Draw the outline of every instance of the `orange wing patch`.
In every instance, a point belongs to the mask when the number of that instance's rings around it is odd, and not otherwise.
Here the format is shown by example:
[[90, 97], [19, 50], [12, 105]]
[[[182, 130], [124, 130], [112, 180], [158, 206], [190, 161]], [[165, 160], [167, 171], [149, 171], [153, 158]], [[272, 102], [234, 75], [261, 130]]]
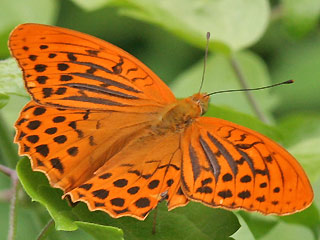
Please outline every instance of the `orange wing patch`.
[[159, 108], [166, 104], [174, 102], [175, 98], [168, 87], [151, 71], [141, 62], [123, 50], [109, 43], [86, 34], [66, 29], [37, 24], [24, 24], [18, 26], [10, 35], [9, 45], [13, 56], [17, 59], [20, 66], [23, 70], [26, 87], [37, 103], [60, 107], [88, 109], [113, 110], [124, 112], [153, 112], [155, 107]]
[[187, 204], [187, 199], [183, 196], [178, 198], [176, 195], [181, 196], [181, 189], [179, 194], [178, 192], [180, 187], [180, 174], [181, 152], [179, 146], [179, 137], [176, 133], [161, 137], [147, 136], [143, 137], [129, 145], [120, 152], [115, 155], [96, 171], [91, 178], [78, 187], [67, 193], [71, 197], [72, 201], [82, 201], [86, 202], [91, 210], [102, 210], [108, 212], [112, 217], [133, 216], [141, 220], [145, 218], [151, 210], [155, 208], [160, 200], [167, 200], [171, 209], [178, 205]]
[[274, 213], [280, 215], [297, 212], [305, 208], [311, 204], [313, 197], [312, 189], [307, 177], [299, 164], [289, 153], [277, 144], [266, 137], [254, 131], [227, 121], [215, 118], [201, 117], [186, 131], [183, 143], [182, 186], [184, 193], [191, 199], [202, 202], [213, 207], [221, 206], [228, 208], [243, 208], [252, 211], [257, 211], [267, 214]]
[[107, 112], [101, 113], [93, 110], [91, 111], [63, 109], [41, 106], [32, 101], [24, 107], [16, 124], [17, 132], [15, 140], [20, 145], [19, 152], [22, 155], [27, 155], [31, 157], [33, 170], [44, 172], [48, 177], [51, 185], [62, 189], [68, 191], [78, 186], [85, 181], [92, 177], [93, 173], [100, 167], [114, 154], [121, 150], [128, 142], [132, 141], [139, 136], [150, 123], [141, 114], [132, 119], [132, 114], [128, 113], [121, 113]]

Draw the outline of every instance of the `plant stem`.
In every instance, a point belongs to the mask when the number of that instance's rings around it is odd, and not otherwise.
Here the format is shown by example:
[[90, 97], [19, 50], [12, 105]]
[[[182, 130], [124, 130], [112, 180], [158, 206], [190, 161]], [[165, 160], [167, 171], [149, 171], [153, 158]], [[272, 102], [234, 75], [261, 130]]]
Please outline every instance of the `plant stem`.
[[14, 146], [12, 134], [10, 132], [8, 126], [5, 121], [0, 111], [0, 141], [1, 151], [3, 155], [4, 159], [3, 160], [6, 166], [13, 168], [15, 167], [16, 163], [19, 159], [18, 155], [17, 154], [17, 150], [15, 146]]
[[[247, 80], [244, 75], [240, 67], [238, 62], [234, 56], [233, 54], [230, 59], [230, 61], [232, 68], [234, 71], [240, 83], [242, 88], [249, 88], [249, 85], [247, 84]], [[253, 110], [259, 119], [263, 122], [267, 123], [268, 121], [266, 117], [260, 109], [258, 105], [251, 92], [250, 91], [246, 91], [245, 94]]]
[[41, 231], [38, 236], [37, 239], [38, 240], [45, 239], [50, 231], [52, 230], [54, 226], [54, 222], [53, 219], [50, 219], [49, 221]]
[[14, 173], [15, 175], [15, 170], [12, 169], [0, 164], [0, 172], [2, 172], [8, 176], [11, 177]]
[[9, 219], [9, 223], [8, 240], [14, 240], [15, 236], [16, 224], [16, 207], [17, 199], [18, 181], [19, 183], [18, 177], [15, 170], [14, 170], [2, 165], [0, 165], [0, 171], [11, 177], [12, 182], [11, 193], [10, 208]]
[[270, 18], [270, 22], [274, 22], [279, 20], [283, 17], [284, 13], [283, 4], [279, 4], [273, 8], [271, 12]]

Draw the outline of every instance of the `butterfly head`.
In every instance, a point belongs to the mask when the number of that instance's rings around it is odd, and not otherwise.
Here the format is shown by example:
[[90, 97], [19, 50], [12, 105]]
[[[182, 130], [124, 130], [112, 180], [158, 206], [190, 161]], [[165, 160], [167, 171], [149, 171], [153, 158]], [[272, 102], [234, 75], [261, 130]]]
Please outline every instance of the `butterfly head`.
[[208, 107], [210, 96], [207, 95], [207, 93], [197, 93], [192, 96], [191, 95], [191, 100], [200, 108], [201, 114], [199, 115], [203, 115], [207, 112], [208, 108]]

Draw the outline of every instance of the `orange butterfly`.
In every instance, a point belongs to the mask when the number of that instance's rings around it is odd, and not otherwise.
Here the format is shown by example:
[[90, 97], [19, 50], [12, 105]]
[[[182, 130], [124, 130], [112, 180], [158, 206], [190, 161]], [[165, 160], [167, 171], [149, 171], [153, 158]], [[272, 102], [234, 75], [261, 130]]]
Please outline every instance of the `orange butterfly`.
[[167, 86], [153, 72], [137, 59], [116, 46], [91, 36], [71, 30], [38, 24], [21, 24], [11, 33], [9, 44], [12, 54], [17, 60], [22, 69], [26, 87], [32, 98], [22, 111], [16, 123], [17, 134], [15, 140], [20, 145], [19, 154], [30, 156], [33, 170], [45, 173], [51, 185], [64, 191], [64, 197], [69, 196], [73, 202], [82, 201], [86, 203], [90, 210], [102, 210], [114, 217], [131, 216], [141, 220], [165, 198], [169, 209], [185, 205], [191, 200], [201, 202], [211, 207], [238, 208], [269, 214], [283, 215], [303, 210], [311, 204], [313, 197], [313, 192], [306, 174], [298, 163], [287, 151], [270, 139], [252, 130], [224, 120], [210, 117], [201, 117], [208, 108], [209, 96], [204, 93], [198, 93], [186, 99], [177, 100]]

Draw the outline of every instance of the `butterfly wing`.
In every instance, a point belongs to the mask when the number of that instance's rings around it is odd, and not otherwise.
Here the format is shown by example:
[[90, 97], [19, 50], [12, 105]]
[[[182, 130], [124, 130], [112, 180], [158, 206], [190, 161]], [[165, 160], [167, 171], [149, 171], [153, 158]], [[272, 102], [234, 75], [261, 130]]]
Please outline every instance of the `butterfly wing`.
[[155, 208], [160, 201], [167, 200], [170, 208], [187, 204], [188, 200], [183, 194], [180, 188], [180, 168], [181, 162], [180, 135], [177, 133], [170, 133], [160, 136], [154, 136], [147, 134], [128, 145], [123, 150], [115, 155], [95, 172], [89, 180], [66, 194], [70, 196], [73, 202], [80, 201], [86, 202], [90, 210], [102, 210], [114, 217], [128, 216], [132, 216], [141, 220], [145, 218], [151, 210]]
[[36, 102], [47, 105], [71, 108], [109, 110], [125, 112], [152, 112], [160, 108], [164, 105], [175, 101], [175, 97], [167, 86], [153, 72], [137, 59], [123, 50], [113, 45], [95, 37], [68, 29], [38, 24], [22, 24], [15, 28], [9, 37], [9, 46], [12, 54], [17, 60], [22, 70], [25, 81], [25, 86]]
[[195, 120], [193, 124], [186, 130], [182, 143], [183, 157], [181, 172], [181, 179], [183, 191], [189, 199], [201, 202], [209, 206], [215, 207], [219, 206], [227, 208], [242, 208], [251, 211], [257, 211], [267, 214], [275, 214], [282, 215], [296, 212], [304, 209], [311, 204], [313, 197], [313, 191], [306, 175], [299, 163], [282, 147], [268, 138], [252, 130], [221, 119], [202, 117]]
[[15, 138], [15, 142], [19, 143], [19, 155], [27, 155], [31, 158], [32, 168], [38, 171], [44, 172], [47, 176], [52, 186], [68, 191], [81, 184], [90, 178], [96, 170], [102, 166], [105, 162], [130, 142], [137, 138], [152, 121], [152, 118], [145, 118], [144, 114], [139, 114], [132, 117], [132, 113], [107, 112], [103, 112], [92, 110], [85, 110], [63, 109], [52, 107], [42, 106], [32, 101], [24, 107], [16, 124], [17, 133]]
[[[146, 132], [155, 121], [159, 121], [159, 114], [168, 106], [177, 101], [168, 87], [150, 70], [141, 62], [123, 50], [92, 36], [66, 29], [37, 24], [24, 24], [19, 26], [11, 33], [9, 44], [12, 54], [17, 60], [22, 69], [26, 88], [34, 99], [24, 107], [16, 124], [17, 133], [15, 140], [19, 145], [19, 154], [30, 156], [33, 169], [46, 174], [52, 186], [60, 188], [75, 201], [85, 201], [91, 210], [101, 209], [116, 217], [127, 215], [142, 219], [162, 200], [168, 200], [170, 209], [188, 202], [180, 187], [179, 175], [181, 154], [177, 146], [178, 136], [168, 138], [172, 143], [171, 149], [165, 146], [166, 138], [162, 143], [155, 135], [150, 141], [146, 139]], [[160, 147], [166, 149], [160, 154], [154, 155], [149, 151]], [[109, 197], [105, 196], [102, 188], [107, 189]], [[129, 183], [122, 187], [124, 177]], [[136, 153], [136, 148], [142, 148], [141, 153]], [[171, 152], [173, 146], [175, 146], [175, 152]], [[107, 177], [110, 172], [112, 177]]]

